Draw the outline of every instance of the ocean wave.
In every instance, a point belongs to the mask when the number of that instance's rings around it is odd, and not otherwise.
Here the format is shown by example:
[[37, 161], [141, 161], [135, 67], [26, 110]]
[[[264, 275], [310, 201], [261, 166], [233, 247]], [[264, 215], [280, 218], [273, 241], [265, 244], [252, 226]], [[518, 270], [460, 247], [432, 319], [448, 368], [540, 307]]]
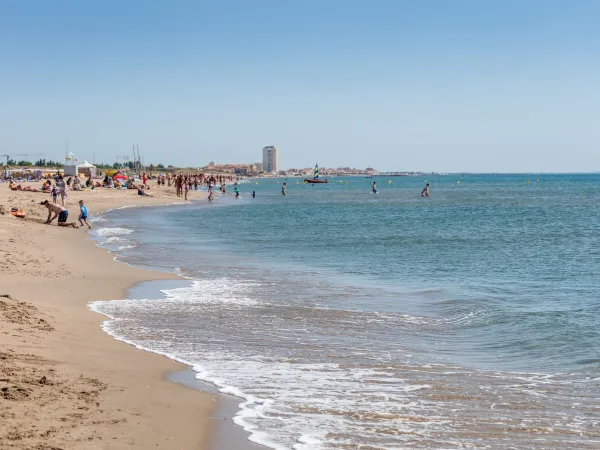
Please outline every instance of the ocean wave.
[[128, 228], [118, 227], [106, 227], [102, 228], [98, 228], [95, 232], [98, 236], [105, 237], [120, 236], [132, 234], [133, 230]]
[[[370, 446], [374, 448], [401, 448], [412, 445], [430, 448], [447, 448], [458, 443], [467, 446], [484, 442], [492, 446], [504, 444], [505, 435], [491, 433], [496, 423], [517, 423], [526, 418], [528, 423], [515, 431], [514, 439], [529, 447], [543, 433], [557, 433], [557, 439], [563, 439], [560, 423], [569, 423], [572, 430], [592, 437], [594, 424], [584, 418], [597, 403], [581, 404], [582, 384], [570, 394], [566, 391], [573, 381], [571, 375], [528, 374], [480, 371], [443, 364], [418, 364], [396, 347], [381, 354], [367, 345], [342, 339], [337, 344], [334, 337], [339, 327], [360, 326], [359, 322], [349, 321], [345, 312], [305, 308], [291, 310], [284, 305], [266, 304], [252, 298], [263, 287], [258, 283], [224, 277], [206, 280], [194, 280], [189, 286], [162, 291], [164, 298], [95, 302], [89, 308], [108, 317], [102, 326], [107, 333], [138, 348], [154, 352], [188, 365], [196, 372], [196, 379], [215, 385], [219, 391], [242, 399], [233, 421], [247, 432], [251, 441], [277, 450], [298, 450]], [[489, 423], [478, 432], [473, 424], [482, 417]], [[319, 339], [317, 332], [327, 326], [330, 334]], [[318, 324], [323, 321], [322, 327], [307, 333], [307, 327]], [[469, 319], [468, 314], [454, 318], [460, 322]], [[592, 392], [597, 384], [593, 382], [585, 391]], [[473, 430], [468, 436], [461, 432], [465, 429]], [[559, 424], [550, 431], [549, 423]]]
[[190, 286], [181, 288], [161, 291], [168, 300], [180, 302], [199, 303], [219, 303], [247, 307], [259, 304], [257, 300], [249, 298], [247, 295], [248, 289], [256, 284], [245, 282], [237, 282], [225, 277], [212, 280], [194, 280]]

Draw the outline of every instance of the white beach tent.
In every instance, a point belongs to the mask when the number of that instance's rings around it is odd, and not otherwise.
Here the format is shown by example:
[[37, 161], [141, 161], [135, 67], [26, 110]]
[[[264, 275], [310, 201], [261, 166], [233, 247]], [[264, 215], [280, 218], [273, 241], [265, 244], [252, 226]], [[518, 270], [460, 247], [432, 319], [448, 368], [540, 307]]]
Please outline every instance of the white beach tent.
[[77, 167], [77, 173], [83, 175], [87, 177], [91, 176], [94, 177], [96, 176], [96, 166], [95, 166], [87, 161], [85, 161], [81, 164], [79, 164], [75, 167]]

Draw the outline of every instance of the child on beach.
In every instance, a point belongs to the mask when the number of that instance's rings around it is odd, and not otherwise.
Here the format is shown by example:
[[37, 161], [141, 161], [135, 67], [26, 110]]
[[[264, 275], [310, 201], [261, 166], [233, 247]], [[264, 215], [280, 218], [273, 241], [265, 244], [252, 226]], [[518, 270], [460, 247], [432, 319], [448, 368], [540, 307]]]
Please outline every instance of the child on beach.
[[56, 204], [57, 202], [58, 192], [58, 190], [55, 184], [52, 188], [51, 193], [53, 199], [53, 203]]
[[92, 228], [90, 224], [87, 221], [88, 216], [88, 212], [87, 208], [84, 204], [83, 200], [79, 201], [80, 210], [80, 214], [78, 219], [82, 227], [84, 223], [88, 226], [88, 230]]

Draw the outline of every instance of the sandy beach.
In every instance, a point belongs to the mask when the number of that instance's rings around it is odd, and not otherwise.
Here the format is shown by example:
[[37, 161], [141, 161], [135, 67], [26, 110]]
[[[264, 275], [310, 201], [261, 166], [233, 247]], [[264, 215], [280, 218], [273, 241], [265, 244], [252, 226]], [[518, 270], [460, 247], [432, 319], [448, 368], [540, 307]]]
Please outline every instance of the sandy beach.
[[[47, 194], [10, 191], [6, 183], [0, 184], [0, 448], [36, 449], [99, 448], [108, 449], [137, 448], [202, 449], [206, 445], [208, 419], [216, 404], [216, 396], [166, 381], [165, 374], [184, 367], [162, 356], [140, 351], [113, 339], [101, 330], [100, 325], [105, 318], [89, 310], [87, 304], [91, 301], [123, 298], [128, 288], [143, 280], [175, 278], [167, 274], [134, 268], [114, 261], [112, 255], [94, 245], [84, 229], [60, 228], [55, 224], [45, 225], [47, 210], [38, 203], [51, 197]], [[152, 198], [138, 196], [136, 191], [99, 189], [83, 192], [69, 192], [67, 204], [70, 214], [69, 221], [76, 221], [79, 212], [77, 202], [84, 199], [92, 217], [105, 210], [130, 205], [160, 205], [180, 201], [170, 188], [151, 189]], [[15, 218], [8, 212], [12, 206], [21, 208], [28, 214], [25, 219]], [[191, 193], [191, 199], [201, 199], [201, 193]]]

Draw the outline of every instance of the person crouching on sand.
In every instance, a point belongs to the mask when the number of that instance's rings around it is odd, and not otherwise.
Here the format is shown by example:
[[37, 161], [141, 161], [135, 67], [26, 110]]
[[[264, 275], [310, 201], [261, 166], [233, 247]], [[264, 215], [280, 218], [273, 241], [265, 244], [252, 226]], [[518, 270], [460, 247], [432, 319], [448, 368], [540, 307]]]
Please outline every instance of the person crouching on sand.
[[[48, 217], [45, 223], [49, 224], [58, 217], [58, 226], [64, 227], [68, 227], [70, 226], [77, 229], [79, 227], [73, 222], [67, 223], [68, 216], [68, 212], [63, 206], [56, 204], [51, 203], [46, 200], [42, 202], [41, 201], [41, 205], [46, 206], [48, 210]], [[51, 217], [53, 212], [55, 216]]]
[[80, 200], [79, 202], [80, 210], [80, 214], [78, 218], [81, 227], [85, 223], [88, 227], [90, 229], [92, 228], [90, 224], [89, 224], [87, 220], [88, 216], [88, 212], [87, 208], [84, 204], [84, 200]]

